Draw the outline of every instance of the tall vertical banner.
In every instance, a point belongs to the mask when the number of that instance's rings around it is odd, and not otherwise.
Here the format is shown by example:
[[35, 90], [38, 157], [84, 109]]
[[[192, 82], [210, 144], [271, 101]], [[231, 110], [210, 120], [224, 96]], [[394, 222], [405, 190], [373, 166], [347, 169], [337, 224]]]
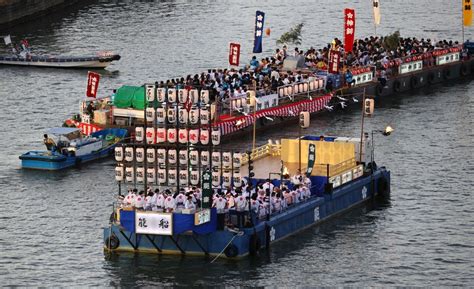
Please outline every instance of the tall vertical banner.
[[339, 72], [340, 54], [341, 53], [337, 50], [330, 50], [329, 66], [328, 69], [329, 73], [336, 74], [340, 73]]
[[254, 42], [253, 53], [261, 53], [262, 51], [262, 41], [263, 33], [264, 19], [265, 13], [261, 11], [256, 11], [255, 31], [254, 38]]
[[240, 54], [240, 47], [241, 47], [239, 43], [230, 43], [229, 52], [229, 64], [235, 66], [239, 66]]
[[87, 88], [86, 95], [87, 97], [91, 97], [95, 98], [97, 94], [98, 87], [100, 78], [100, 74], [93, 72], [89, 71], [88, 74]]
[[345, 53], [351, 52], [353, 48], [355, 29], [355, 13], [354, 9], [350, 9], [346, 8], [344, 11], [345, 16], [344, 25], [344, 47]]
[[381, 18], [380, 9], [380, 1], [378, 0], [373, 0], [373, 4], [374, 20], [375, 25], [380, 25]]
[[311, 174], [314, 166], [316, 154], [316, 151], [315, 144], [310, 143], [312, 144], [309, 144], [308, 153], [308, 164], [306, 172], [307, 177], [309, 177]]
[[211, 184], [212, 183], [211, 174], [209, 170], [206, 170], [202, 175], [202, 179], [201, 183], [202, 187], [202, 208], [208, 209], [211, 208], [212, 189]]
[[472, 24], [472, 0], [463, 0], [463, 22], [464, 26], [471, 26]]

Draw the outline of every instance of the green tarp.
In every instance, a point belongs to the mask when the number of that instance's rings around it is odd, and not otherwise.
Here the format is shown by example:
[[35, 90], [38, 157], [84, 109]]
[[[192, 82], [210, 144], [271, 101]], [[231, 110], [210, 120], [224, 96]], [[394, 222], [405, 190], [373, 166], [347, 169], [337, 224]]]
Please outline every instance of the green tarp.
[[145, 97], [145, 88], [141, 86], [140, 87], [132, 86], [123, 86], [117, 89], [116, 95], [114, 99], [114, 105], [119, 108], [132, 108], [136, 109], [143, 110], [147, 104]]

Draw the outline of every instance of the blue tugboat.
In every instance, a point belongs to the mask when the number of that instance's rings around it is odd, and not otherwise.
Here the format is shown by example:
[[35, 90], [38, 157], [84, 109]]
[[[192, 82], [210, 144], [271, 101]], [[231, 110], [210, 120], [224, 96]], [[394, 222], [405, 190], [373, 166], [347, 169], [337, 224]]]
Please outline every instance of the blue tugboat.
[[[127, 130], [123, 129], [117, 129], [113, 128], [101, 130], [93, 133], [89, 136], [83, 137], [78, 128], [73, 128], [60, 127], [50, 129], [45, 136], [45, 143], [48, 149], [45, 151], [30, 151], [20, 156], [22, 168], [30, 169], [51, 170], [59, 170], [78, 165], [111, 155], [117, 143], [123, 141], [127, 134]], [[56, 141], [48, 137], [49, 134], [55, 136]]]
[[[172, 209], [144, 205], [137, 202], [127, 203], [127, 196], [112, 215], [110, 226], [103, 229], [104, 249], [108, 251], [126, 251], [165, 254], [200, 255], [233, 258], [256, 254], [260, 249], [310, 226], [317, 225], [336, 215], [379, 196], [386, 197], [390, 192], [390, 171], [383, 167], [376, 166], [373, 160], [373, 147], [367, 133], [362, 140], [356, 138], [307, 136], [297, 139], [283, 139], [275, 143], [271, 142], [246, 154], [215, 149], [211, 153], [211, 171], [204, 172], [199, 180], [202, 191], [201, 203], [196, 208]], [[171, 186], [175, 184], [185, 184], [186, 171], [193, 175], [194, 168], [179, 170], [179, 178], [174, 175], [172, 161], [163, 158], [155, 147], [151, 144], [146, 151], [148, 162], [145, 169], [148, 184]], [[139, 168], [129, 169], [137, 161], [121, 162], [116, 169], [116, 180], [121, 181], [143, 181], [143, 174], [132, 176]], [[261, 202], [269, 206], [257, 205], [262, 188], [245, 196], [245, 183], [252, 184], [253, 189], [258, 182], [277, 193], [263, 193]], [[207, 191], [210, 187], [206, 180], [212, 175], [213, 192], [230, 189], [225, 196], [214, 193], [213, 206], [206, 207]], [[198, 155], [200, 166], [209, 163], [202, 152]], [[116, 148], [116, 159], [123, 161], [123, 148]], [[239, 191], [249, 202], [239, 207]], [[166, 163], [168, 179], [163, 176], [162, 163]], [[173, 147], [168, 147], [167, 156], [175, 157]], [[228, 198], [225, 207], [220, 206], [221, 198]], [[382, 133], [388, 135], [393, 130], [389, 127]], [[240, 175], [247, 175], [246, 182], [241, 182]], [[223, 157], [217, 162], [216, 150]], [[129, 148], [128, 155], [132, 157], [133, 153]], [[304, 186], [310, 189], [305, 194]], [[156, 177], [154, 169], [159, 170]]]

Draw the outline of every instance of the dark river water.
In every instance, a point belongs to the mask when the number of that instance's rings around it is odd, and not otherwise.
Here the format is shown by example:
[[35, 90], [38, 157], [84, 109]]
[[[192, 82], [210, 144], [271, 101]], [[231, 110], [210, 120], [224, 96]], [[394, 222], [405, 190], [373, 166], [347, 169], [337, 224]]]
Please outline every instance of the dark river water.
[[[221, 260], [213, 263], [203, 258], [124, 254], [104, 255], [102, 248], [102, 228], [106, 226], [117, 187], [114, 181], [113, 161], [109, 160], [62, 172], [52, 173], [21, 170], [18, 156], [25, 151], [42, 148], [41, 137], [46, 128], [61, 125], [64, 119], [77, 111], [86, 88], [86, 71], [0, 67], [0, 129], [0, 281], [0, 285], [84, 286], [226, 285], [231, 286], [454, 286], [474, 286], [474, 199], [472, 194], [474, 157], [474, 89], [470, 82], [453, 83], [377, 101], [375, 116], [366, 122], [366, 131], [381, 129], [389, 123], [396, 131], [391, 137], [376, 136], [375, 159], [392, 170], [392, 196], [390, 201], [359, 208], [318, 228], [312, 228], [275, 244], [269, 251], [256, 258], [246, 258], [237, 262]], [[26, 36], [36, 52], [62, 54], [82, 54], [106, 49], [119, 52], [123, 58], [103, 72], [98, 94], [105, 95], [123, 84], [136, 85], [227, 65], [228, 42], [242, 42], [242, 61], [247, 62], [250, 57], [255, 9], [266, 11], [266, 27], [272, 28], [271, 36], [264, 38], [264, 53], [269, 54], [275, 46], [275, 40], [292, 25], [304, 22], [302, 47], [320, 47], [335, 37], [341, 37], [343, 1], [265, 1], [92, 1], [53, 16], [0, 33], [11, 33], [16, 41]], [[461, 39], [460, 1], [453, 6], [442, 0], [382, 1], [382, 23], [376, 33], [386, 34], [399, 29], [403, 36]], [[336, 113], [326, 113], [313, 118], [307, 133], [358, 136], [360, 129], [359, 108]], [[357, 36], [373, 35], [371, 1], [352, 1], [357, 14]], [[258, 135], [259, 142], [283, 136], [296, 136], [296, 125]], [[242, 145], [250, 141], [250, 137], [241, 141]], [[466, 39], [473, 31], [466, 29]]]

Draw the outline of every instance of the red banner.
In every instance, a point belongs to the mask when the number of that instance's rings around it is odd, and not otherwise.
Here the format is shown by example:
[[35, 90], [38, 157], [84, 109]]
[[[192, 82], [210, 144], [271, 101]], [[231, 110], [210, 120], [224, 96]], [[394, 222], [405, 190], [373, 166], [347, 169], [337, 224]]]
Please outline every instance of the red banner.
[[353, 47], [355, 31], [355, 10], [346, 8], [344, 11], [345, 16], [344, 27], [344, 47], [345, 53], [350, 52], [352, 51]]
[[340, 55], [339, 51], [335, 50], [331, 50], [330, 52], [329, 67], [328, 69], [329, 73], [338, 74], [339, 72]]
[[240, 54], [240, 44], [238, 43], [230, 43], [229, 52], [229, 63], [230, 65], [239, 66]]
[[87, 97], [91, 97], [95, 98], [97, 94], [98, 87], [100, 78], [100, 74], [94, 72], [90, 72], [89, 70], [88, 75], [87, 88], [86, 95]]

